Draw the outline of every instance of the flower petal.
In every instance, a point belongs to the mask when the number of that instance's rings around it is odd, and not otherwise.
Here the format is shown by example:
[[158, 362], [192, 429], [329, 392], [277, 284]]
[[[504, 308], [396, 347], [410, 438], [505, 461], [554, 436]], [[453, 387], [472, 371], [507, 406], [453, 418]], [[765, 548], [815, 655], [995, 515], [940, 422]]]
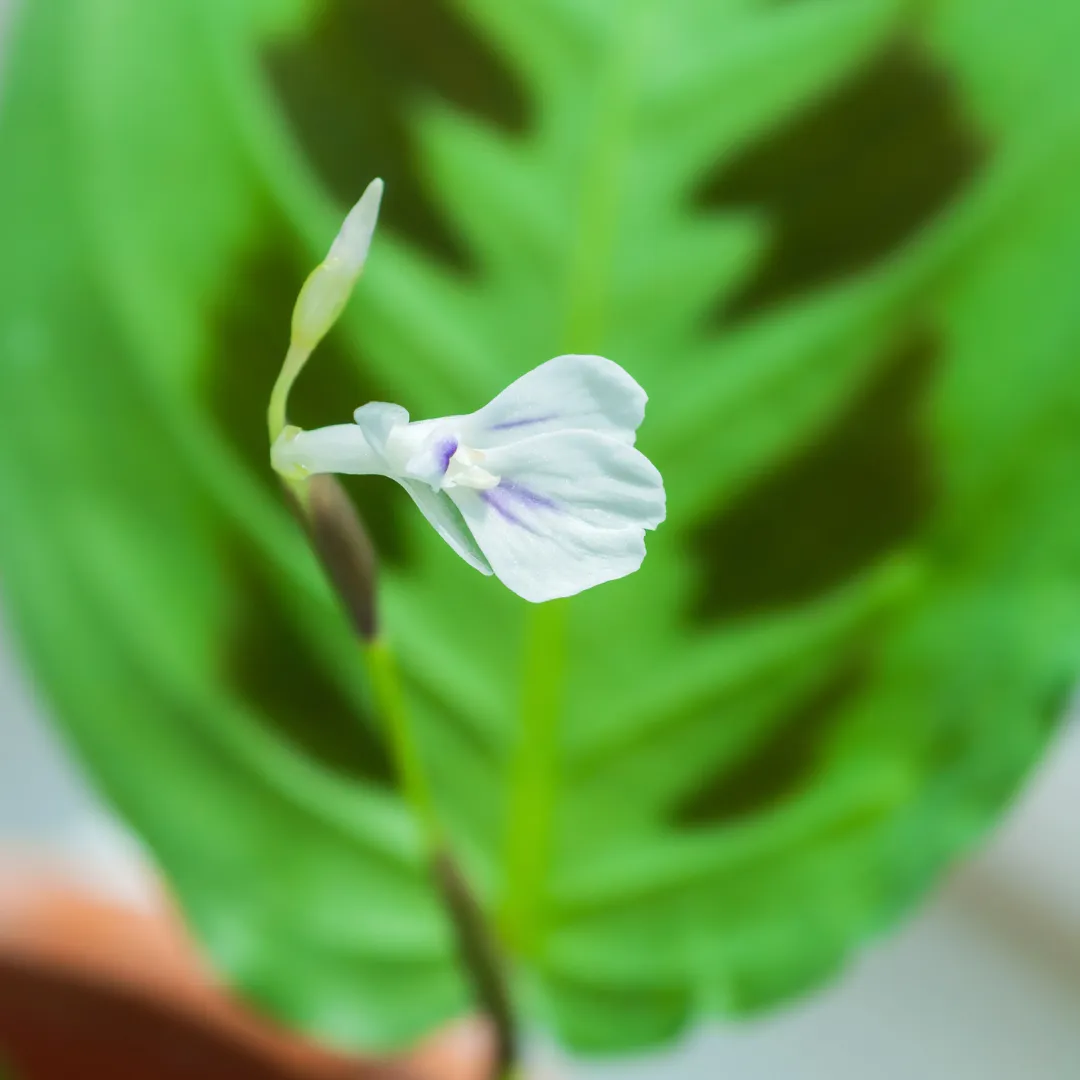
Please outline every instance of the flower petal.
[[623, 442], [590, 432], [574, 431], [527, 439], [489, 452], [488, 463], [503, 479], [498, 487], [487, 492], [455, 488], [449, 492], [496, 575], [522, 598], [535, 602], [572, 595], [598, 584], [627, 575], [639, 568], [645, 554], [644, 531], [663, 520], [666, 508], [661, 475], [642, 454]]
[[528, 601], [537, 603], [573, 595], [598, 584], [625, 576], [638, 569], [646, 554], [642, 529], [629, 528], [613, 530], [597, 529], [575, 519], [562, 523], [557, 530], [543, 532], [527, 523], [504, 504], [495, 503], [492, 491], [480, 492], [469, 489], [453, 489], [453, 498], [495, 573], [506, 586]]
[[486, 575], [490, 575], [494, 572], [466, 525], [458, 508], [445, 492], [436, 492], [427, 484], [421, 481], [395, 477], [410, 495], [424, 516], [444, 540], [469, 564]]
[[354, 410], [354, 422], [364, 433], [371, 445], [381, 452], [385, 450], [387, 440], [393, 429], [409, 424], [409, 414], [407, 410], [396, 404], [381, 402], [370, 402]]
[[665, 518], [666, 504], [663, 480], [655, 466], [638, 449], [604, 435], [583, 431], [571, 431], [527, 438], [486, 452], [485, 466], [503, 478], [502, 488], [519, 501], [530, 502], [538, 513], [552, 508], [599, 528], [615, 529], [630, 526], [652, 530]]
[[462, 419], [468, 445], [481, 449], [499, 446], [524, 437], [565, 430], [591, 430], [631, 444], [643, 418], [647, 395], [634, 379], [616, 363], [596, 355], [565, 355], [554, 358], [522, 376], [480, 410]]

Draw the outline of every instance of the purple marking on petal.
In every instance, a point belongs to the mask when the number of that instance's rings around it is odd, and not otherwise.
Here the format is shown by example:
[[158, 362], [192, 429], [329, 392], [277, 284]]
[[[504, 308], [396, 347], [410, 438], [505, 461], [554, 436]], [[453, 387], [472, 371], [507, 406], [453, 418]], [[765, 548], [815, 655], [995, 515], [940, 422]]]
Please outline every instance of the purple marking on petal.
[[515, 502], [523, 506], [548, 509], [559, 509], [555, 502], [514, 481], [502, 480], [496, 488], [484, 490], [479, 493], [482, 500], [499, 514], [503, 519], [532, 533], [537, 533], [535, 529], [518, 515], [514, 507]]
[[496, 431], [503, 430], [508, 430], [543, 423], [557, 418], [559, 414], [547, 414], [536, 417], [531, 417], [498, 423], [491, 426], [490, 430]]
[[550, 509], [558, 509], [557, 504], [550, 499], [535, 492], [516, 481], [503, 479], [499, 484], [499, 489], [504, 490], [525, 504], [536, 507], [542, 507]]
[[444, 475], [448, 468], [450, 461], [458, 448], [458, 442], [456, 438], [451, 437], [446, 439], [441, 443], [438, 456], [441, 464], [441, 470]]
[[483, 490], [479, 493], [482, 500], [499, 514], [503, 519], [512, 524], [533, 532], [526, 523], [514, 513], [508, 504], [506, 493], [499, 488]]

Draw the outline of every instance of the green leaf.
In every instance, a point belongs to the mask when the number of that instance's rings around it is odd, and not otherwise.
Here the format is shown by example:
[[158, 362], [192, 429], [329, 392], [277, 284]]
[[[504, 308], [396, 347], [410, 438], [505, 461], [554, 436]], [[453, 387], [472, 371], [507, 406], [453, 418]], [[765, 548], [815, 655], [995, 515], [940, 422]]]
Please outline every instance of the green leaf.
[[671, 511], [638, 575], [536, 610], [462, 564], [387, 484], [354, 488], [384, 552], [383, 604], [441, 812], [483, 904], [515, 957], [519, 1005], [575, 1048], [614, 1053], [670, 1038], [703, 1012], [750, 1013], [811, 989], [916, 902], [947, 862], [975, 842], [1018, 787], [1060, 715], [1080, 661], [1080, 513], [1072, 496], [1080, 459], [1080, 312], [1072, 292], [1080, 274], [1080, 78], [1065, 51], [1080, 29], [1072, 0], [1034, 0], [1019, 10], [978, 0], [632, 0], [461, 0], [417, 14], [398, 5], [211, 0], [177, 6], [126, 0], [39, 0], [20, 16], [0, 126], [0, 228], [7, 250], [0, 301], [0, 569], [23, 646], [65, 730], [106, 796], [141, 834], [224, 975], [286, 1021], [346, 1046], [404, 1044], [471, 1006], [447, 928], [423, 869], [417, 832], [395, 790], [349, 631], [268, 476], [262, 418], [296, 290], [372, 172], [389, 179], [384, 222], [355, 302], [297, 390], [304, 424], [339, 422], [367, 397], [401, 401], [416, 417], [470, 411], [528, 368], [562, 351], [604, 351], [641, 379], [651, 398], [640, 444], [664, 472]]
[[[79, 212], [87, 169], [73, 166], [73, 94], [42, 60], [77, 46], [67, 4], [25, 15], [5, 118], [5, 149], [22, 164], [3, 212], [13, 267], [0, 302], [5, 346], [0, 378], [7, 415], [0, 494], [6, 519], [19, 521], [4, 537], [5, 588], [27, 649], [66, 728], [117, 809], [138, 824], [207, 946], [236, 983], [327, 1037], [393, 1041], [412, 1038], [430, 1023], [430, 1010], [453, 1013], [466, 1003], [447, 928], [429, 889], [414, 828], [394, 795], [356, 785], [292, 747], [233, 685], [223, 649], [250, 600], [236, 580], [231, 550], [250, 548], [253, 540], [237, 527], [237, 505], [227, 509], [201, 473], [202, 454], [224, 473], [237, 465], [212, 457], [226, 452], [203, 434], [209, 418], [195, 416], [179, 436], [165, 412], [184, 404], [179, 387], [164, 401], [150, 364], [166, 364], [209, 327], [194, 267], [186, 292], [178, 279], [172, 299], [197, 326], [185, 340], [165, 334], [157, 352], [137, 358], [102, 280], [89, 269], [92, 244], [71, 242], [91, 230]], [[353, 663], [344, 628], [281, 510], [273, 509], [272, 523], [304, 599]], [[192, 188], [190, 205], [170, 205], [168, 217], [197, 222], [223, 192]], [[116, 279], [141, 312], [154, 306], [154, 288], [141, 294], [144, 273]], [[345, 1027], [341, 983], [370, 1003]], [[33, 219], [24, 212], [31, 190], [48, 190], [48, 214]], [[223, 278], [231, 256], [218, 237], [218, 264], [204, 256], [203, 270]], [[170, 248], [147, 246], [141, 254], [170, 264]], [[241, 477], [249, 503], [264, 496], [248, 477]], [[188, 244], [191, 227], [159, 238]], [[418, 979], [429, 988], [418, 1009], [412, 987]], [[206, 439], [192, 455], [191, 440]]]

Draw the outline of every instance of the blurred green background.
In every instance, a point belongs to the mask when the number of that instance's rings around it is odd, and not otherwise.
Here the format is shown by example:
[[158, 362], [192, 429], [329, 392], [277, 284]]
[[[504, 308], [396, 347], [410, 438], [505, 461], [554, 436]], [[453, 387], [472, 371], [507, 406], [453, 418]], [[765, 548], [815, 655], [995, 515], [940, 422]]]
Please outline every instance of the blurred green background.
[[222, 973], [256, 1002], [300, 1028], [353, 1047], [400, 1046], [470, 1007], [448, 929], [430, 889], [415, 828], [398, 796], [354, 643], [267, 469], [263, 409], [285, 347], [292, 298], [370, 177], [387, 179], [383, 221], [355, 301], [298, 386], [294, 419], [307, 426], [343, 421], [365, 399], [401, 401], [417, 417], [473, 410], [521, 372], [562, 351], [601, 351], [626, 367], [651, 394], [640, 444], [665, 475], [671, 506], [640, 573], [572, 600], [547, 707], [525, 724], [520, 678], [536, 611], [459, 562], [387, 482], [350, 483], [383, 557], [383, 602], [440, 804], [456, 848], [517, 965], [521, 1008], [577, 1050], [623, 1052], [662, 1041], [704, 1013], [748, 1014], [815, 987], [913, 904], [949, 859], [973, 844], [1016, 790], [1062, 714], [1080, 659], [1080, 511], [1072, 496], [1080, 460], [1080, 76], [1073, 61], [1080, 9], [1072, 0], [446, 0], [25, 0], [9, 45], [0, 128], [0, 575], [21, 645], [64, 730], [111, 802], [144, 838]]

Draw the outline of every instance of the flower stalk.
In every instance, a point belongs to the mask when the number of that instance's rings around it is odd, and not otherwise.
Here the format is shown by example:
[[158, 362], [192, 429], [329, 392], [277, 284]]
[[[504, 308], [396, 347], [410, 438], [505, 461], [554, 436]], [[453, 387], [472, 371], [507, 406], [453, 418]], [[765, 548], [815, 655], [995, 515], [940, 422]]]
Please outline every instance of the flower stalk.
[[495, 1037], [494, 1076], [501, 1080], [515, 1080], [519, 1050], [514, 1016], [502, 956], [495, 938], [474, 895], [456, 863], [444, 848], [436, 852], [432, 862], [433, 874], [457, 932], [458, 949], [464, 966], [470, 977], [476, 1000], [483, 1002]]
[[491, 1023], [495, 1044], [495, 1080], [513, 1080], [517, 1075], [517, 1035], [506, 971], [500, 947], [471, 888], [452, 854], [441, 826], [392, 648], [379, 629], [377, 609], [377, 562], [375, 550], [351, 499], [330, 470], [312, 470], [288, 458], [288, 450], [301, 432], [288, 424], [287, 405], [291, 389], [310, 356], [342, 312], [366, 259], [382, 196], [383, 182], [375, 179], [347, 217], [325, 260], [311, 273], [301, 290], [293, 314], [290, 345], [270, 398], [267, 416], [273, 463], [329, 581], [347, 613], [361, 648], [378, 714], [382, 720], [401, 787], [420, 828], [432, 879], [454, 931], [460, 960], [467, 973], [478, 1004]]
[[429, 854], [432, 859], [440, 857], [444, 843], [438, 823], [434, 802], [424, 769], [414, 729], [408, 714], [401, 682], [393, 652], [384, 638], [376, 637], [365, 643], [364, 655], [370, 680], [379, 711], [387, 727], [397, 771], [407, 799], [422, 828]]

